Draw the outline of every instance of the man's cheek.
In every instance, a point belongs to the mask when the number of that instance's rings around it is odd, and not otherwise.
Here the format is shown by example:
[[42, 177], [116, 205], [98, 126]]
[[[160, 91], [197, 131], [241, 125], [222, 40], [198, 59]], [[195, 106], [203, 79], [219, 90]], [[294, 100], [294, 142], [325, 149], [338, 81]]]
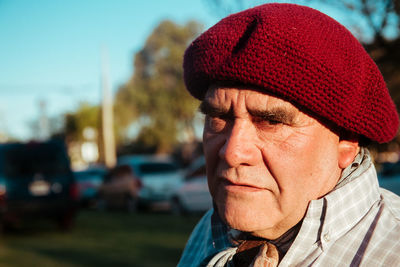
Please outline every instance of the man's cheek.
[[212, 172], [207, 169], [207, 178], [209, 191], [212, 197], [215, 198], [219, 196], [218, 192], [221, 186], [220, 182], [215, 174], [214, 170], [213, 172]]

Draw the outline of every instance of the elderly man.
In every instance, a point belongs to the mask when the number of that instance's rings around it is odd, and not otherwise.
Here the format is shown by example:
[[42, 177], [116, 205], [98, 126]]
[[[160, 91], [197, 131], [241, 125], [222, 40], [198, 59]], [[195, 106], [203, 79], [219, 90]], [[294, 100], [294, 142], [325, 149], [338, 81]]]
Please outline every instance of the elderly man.
[[329, 17], [313, 9], [293, 4], [266, 4], [227, 17], [197, 38], [187, 49], [184, 60], [185, 83], [190, 93], [202, 101], [200, 109], [206, 115], [203, 138], [209, 188], [214, 202], [214, 209], [206, 213], [194, 230], [183, 253], [179, 266], [396, 266], [400, 266], [400, 198], [392, 193], [379, 188], [375, 169], [365, 145], [368, 141], [388, 142], [396, 135], [399, 122], [396, 110], [378, 68], [357, 40], [341, 25]]

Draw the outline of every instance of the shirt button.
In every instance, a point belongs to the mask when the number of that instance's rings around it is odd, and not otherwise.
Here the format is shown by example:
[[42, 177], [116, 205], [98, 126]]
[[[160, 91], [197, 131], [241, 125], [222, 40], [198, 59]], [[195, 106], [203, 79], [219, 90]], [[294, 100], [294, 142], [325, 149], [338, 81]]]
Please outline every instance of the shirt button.
[[330, 240], [330, 237], [329, 232], [328, 232], [324, 234], [323, 239], [327, 242], [331, 241]]

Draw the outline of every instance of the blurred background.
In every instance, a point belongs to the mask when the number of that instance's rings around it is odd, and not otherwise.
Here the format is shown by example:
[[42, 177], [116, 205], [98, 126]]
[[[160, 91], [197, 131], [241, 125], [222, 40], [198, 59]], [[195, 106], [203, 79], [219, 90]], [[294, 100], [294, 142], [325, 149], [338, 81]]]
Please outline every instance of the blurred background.
[[[0, 0], [0, 228], [2, 235], [0, 245], [0, 266], [175, 266], [192, 229], [202, 214], [212, 205], [207, 186], [201, 144], [203, 118], [197, 111], [199, 103], [185, 91], [182, 76], [182, 60], [185, 49], [195, 37], [227, 15], [268, 1], [246, 0], [151, 0], [145, 1], [113, 0], [56, 1], [48, 0]], [[342, 23], [360, 40], [382, 71], [393, 99], [400, 107], [400, 0], [301, 0], [297, 1], [276, 1], [302, 4], [318, 9]], [[381, 185], [400, 195], [400, 137], [385, 145], [371, 144], [371, 148], [377, 166]]]

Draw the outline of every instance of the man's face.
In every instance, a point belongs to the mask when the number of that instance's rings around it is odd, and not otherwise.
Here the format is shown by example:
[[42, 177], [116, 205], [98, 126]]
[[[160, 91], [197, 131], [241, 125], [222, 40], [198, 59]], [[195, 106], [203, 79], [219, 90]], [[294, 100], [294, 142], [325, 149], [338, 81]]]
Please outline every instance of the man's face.
[[288, 102], [273, 96], [253, 90], [240, 88], [213, 87], [208, 90], [201, 107], [206, 116], [203, 138], [209, 188], [219, 214], [224, 221], [232, 228], [252, 233], [252, 235], [273, 239], [278, 237], [302, 219], [310, 200], [317, 199], [329, 192], [336, 184], [342, 171], [338, 164], [340, 155], [338, 147], [339, 137], [315, 119], [307, 115]]

